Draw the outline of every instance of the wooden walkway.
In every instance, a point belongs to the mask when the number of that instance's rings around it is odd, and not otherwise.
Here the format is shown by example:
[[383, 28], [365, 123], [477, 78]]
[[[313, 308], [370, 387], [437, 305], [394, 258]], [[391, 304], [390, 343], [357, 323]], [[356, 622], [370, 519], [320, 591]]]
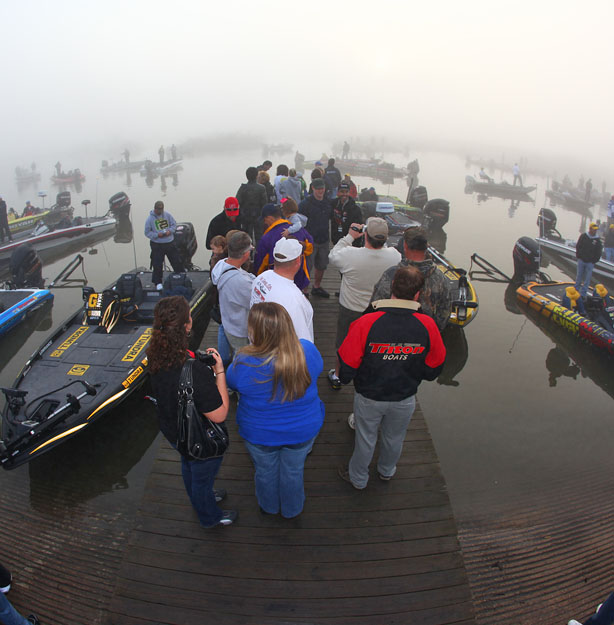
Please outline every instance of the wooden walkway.
[[[347, 427], [347, 416], [352, 410], [353, 386], [334, 392], [322, 374], [318, 385], [327, 409], [325, 424], [306, 463], [305, 478], [307, 500], [303, 514], [292, 521], [260, 514], [254, 493], [252, 464], [238, 435], [233, 411], [228, 420], [233, 445], [225, 458], [216, 484], [228, 490], [227, 508], [238, 509], [240, 516], [235, 525], [205, 530], [199, 524], [184, 491], [178, 456], [165, 441], [161, 444], [122, 563], [108, 614], [107, 623], [132, 625], [157, 623], [189, 625], [289, 624], [390, 625], [475, 625], [474, 610], [449, 499], [425, 419], [418, 408], [408, 431], [403, 455], [395, 478], [386, 484], [373, 475], [366, 490], [357, 491], [337, 477], [337, 466], [347, 463], [353, 447], [353, 432]], [[324, 285], [331, 293], [331, 300], [313, 299], [316, 343], [324, 358], [325, 370], [333, 365], [338, 281], [331, 275]], [[211, 324], [203, 343], [215, 346], [217, 325]]]

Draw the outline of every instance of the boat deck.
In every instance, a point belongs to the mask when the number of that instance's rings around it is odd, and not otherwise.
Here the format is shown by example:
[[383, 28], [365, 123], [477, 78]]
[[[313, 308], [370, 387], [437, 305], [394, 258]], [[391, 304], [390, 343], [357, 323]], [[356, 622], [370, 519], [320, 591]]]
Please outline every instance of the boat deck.
[[[347, 462], [353, 447], [353, 432], [347, 427], [347, 416], [352, 410], [353, 386], [333, 392], [322, 373], [318, 389], [327, 409], [325, 424], [305, 465], [306, 501], [304, 513], [294, 521], [261, 515], [255, 498], [252, 465], [237, 432], [233, 409], [228, 421], [232, 442], [216, 483], [229, 491], [225, 507], [239, 509], [240, 517], [234, 526], [202, 530], [187, 498], [181, 478], [179, 457], [165, 441], [160, 445], [118, 575], [106, 622], [130, 625], [158, 623], [272, 624], [317, 623], [354, 625], [369, 624], [474, 625], [474, 609], [446, 487], [424, 417], [418, 408], [411, 422], [397, 476], [388, 483], [373, 478], [365, 491], [357, 491], [337, 477], [337, 467]], [[331, 292], [331, 300], [313, 299], [316, 344], [324, 357], [325, 369], [334, 363], [334, 344], [337, 310], [338, 277], [329, 271], [323, 286]], [[212, 323], [204, 339], [205, 346], [216, 344], [217, 325]]]

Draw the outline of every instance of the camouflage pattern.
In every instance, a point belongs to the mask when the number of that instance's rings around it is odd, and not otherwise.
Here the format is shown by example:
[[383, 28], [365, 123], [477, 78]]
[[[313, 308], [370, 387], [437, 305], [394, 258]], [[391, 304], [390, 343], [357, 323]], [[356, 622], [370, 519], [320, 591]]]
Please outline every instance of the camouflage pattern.
[[452, 297], [449, 282], [431, 259], [415, 262], [404, 259], [401, 263], [386, 270], [374, 287], [371, 302], [391, 298], [391, 284], [395, 273], [400, 266], [413, 266], [419, 268], [425, 279], [425, 283], [420, 293], [419, 302], [421, 304], [422, 312], [432, 317], [441, 331], [446, 325], [450, 317]]

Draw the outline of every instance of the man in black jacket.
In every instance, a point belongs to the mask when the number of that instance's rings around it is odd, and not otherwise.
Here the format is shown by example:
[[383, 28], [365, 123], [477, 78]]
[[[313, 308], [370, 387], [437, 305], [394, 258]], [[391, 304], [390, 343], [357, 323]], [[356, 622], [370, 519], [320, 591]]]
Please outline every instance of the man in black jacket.
[[599, 261], [602, 252], [603, 246], [601, 239], [598, 234], [598, 224], [590, 223], [588, 233], [581, 234], [576, 244], [577, 272], [575, 284], [575, 288], [579, 291], [582, 298], [586, 298], [592, 275], [594, 264]]
[[328, 257], [330, 249], [330, 230], [331, 208], [330, 202], [325, 196], [325, 183], [323, 178], [315, 178], [312, 182], [313, 191], [299, 205], [299, 212], [307, 216], [306, 230], [312, 235], [314, 242], [314, 249], [312, 255], [308, 257], [309, 267], [311, 272], [311, 262], [313, 262], [314, 272], [314, 278], [312, 291], [313, 295], [326, 298], [330, 297], [329, 293], [321, 287], [321, 282], [328, 263]]
[[256, 182], [258, 171], [256, 167], [248, 167], [246, 173], [247, 183], [243, 183], [237, 192], [236, 197], [239, 203], [240, 211], [240, 219], [244, 230], [248, 233], [255, 245], [260, 240], [263, 231], [262, 224], [260, 217], [263, 206], [267, 203], [267, 197], [266, 190], [264, 186]]
[[218, 235], [225, 236], [231, 230], [243, 230], [240, 218], [239, 201], [233, 197], [228, 197], [225, 201], [223, 211], [212, 219], [209, 225], [206, 240], [206, 248], [211, 249], [210, 243], [212, 238]]
[[346, 182], [342, 182], [338, 188], [338, 194], [336, 199], [332, 201], [331, 230], [331, 239], [334, 245], [344, 236], [346, 236], [352, 223], [363, 223], [363, 218], [361, 209], [351, 197], [349, 197], [350, 185]]
[[324, 178], [330, 191], [330, 199], [335, 199], [337, 196], [337, 191], [342, 179], [339, 169], [335, 167], [335, 159], [331, 157], [328, 161], [328, 164], [324, 172]]
[[8, 221], [7, 205], [1, 195], [0, 198], [0, 231], [1, 241], [3, 244], [5, 233], [8, 237], [8, 242], [12, 241], [12, 236], [10, 232]]
[[354, 405], [355, 447], [348, 466], [339, 468], [339, 476], [359, 490], [366, 488], [369, 477], [369, 467], [380, 431], [380, 449], [377, 465], [378, 476], [386, 482], [395, 475], [397, 463], [401, 455], [406, 431], [415, 408], [415, 394], [422, 379], [434, 380], [442, 370], [446, 352], [441, 336], [432, 318], [419, 312], [418, 296], [424, 282], [422, 274], [416, 267], [408, 266], [397, 269], [392, 284], [392, 298], [372, 303], [376, 312], [363, 315], [353, 323], [338, 353], [340, 363], [339, 378], [344, 385], [353, 380], [355, 389]]

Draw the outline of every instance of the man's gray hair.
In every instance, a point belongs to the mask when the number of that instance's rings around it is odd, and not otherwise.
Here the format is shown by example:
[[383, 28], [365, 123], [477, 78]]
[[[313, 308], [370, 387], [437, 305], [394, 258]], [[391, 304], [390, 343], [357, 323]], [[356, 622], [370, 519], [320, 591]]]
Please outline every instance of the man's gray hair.
[[242, 231], [234, 233], [227, 241], [228, 257], [232, 259], [238, 259], [242, 257], [244, 253], [250, 250], [252, 242], [250, 236], [246, 233]]

